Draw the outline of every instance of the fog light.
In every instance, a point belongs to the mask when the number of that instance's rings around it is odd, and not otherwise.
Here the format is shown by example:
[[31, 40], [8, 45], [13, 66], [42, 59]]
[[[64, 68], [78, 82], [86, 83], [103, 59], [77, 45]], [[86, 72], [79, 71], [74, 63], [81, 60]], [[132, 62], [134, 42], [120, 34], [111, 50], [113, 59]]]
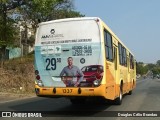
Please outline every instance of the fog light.
[[100, 81], [98, 80], [94, 80], [93, 84], [96, 86], [99, 86], [100, 85]]

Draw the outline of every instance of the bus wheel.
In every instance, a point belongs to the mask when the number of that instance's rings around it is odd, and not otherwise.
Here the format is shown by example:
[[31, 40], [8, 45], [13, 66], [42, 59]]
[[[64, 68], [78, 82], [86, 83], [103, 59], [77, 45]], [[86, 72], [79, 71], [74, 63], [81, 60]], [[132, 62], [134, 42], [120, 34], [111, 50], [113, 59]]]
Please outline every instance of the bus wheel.
[[117, 105], [121, 105], [122, 101], [123, 94], [122, 89], [122, 84], [119, 89], [120, 89], [120, 92], [119, 97], [114, 100], [114, 103]]
[[128, 95], [132, 95], [132, 90], [130, 90], [128, 94]]
[[86, 100], [85, 99], [75, 98], [74, 99], [70, 99], [70, 102], [73, 104], [84, 104]]
[[[132, 90], [130, 90], [128, 94], [129, 95], [133, 94], [132, 93]], [[134, 80], [133, 82], [132, 89], [133, 89], [134, 84]]]

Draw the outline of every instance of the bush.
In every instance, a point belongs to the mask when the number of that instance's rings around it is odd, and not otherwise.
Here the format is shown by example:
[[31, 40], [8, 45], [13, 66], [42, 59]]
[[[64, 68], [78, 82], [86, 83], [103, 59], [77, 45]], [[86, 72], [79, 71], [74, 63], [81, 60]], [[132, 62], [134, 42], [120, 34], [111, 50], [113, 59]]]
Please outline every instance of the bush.
[[21, 58], [12, 59], [12, 60], [5, 61], [3, 69], [0, 69], [0, 91], [2, 92], [6, 92], [23, 93], [33, 93], [34, 91], [34, 80], [35, 76], [34, 76], [33, 55], [29, 55]]

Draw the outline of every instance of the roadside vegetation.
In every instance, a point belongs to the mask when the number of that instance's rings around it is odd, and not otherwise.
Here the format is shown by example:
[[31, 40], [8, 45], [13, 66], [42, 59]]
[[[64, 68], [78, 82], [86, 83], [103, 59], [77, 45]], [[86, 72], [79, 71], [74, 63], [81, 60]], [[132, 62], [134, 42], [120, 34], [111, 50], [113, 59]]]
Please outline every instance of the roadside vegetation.
[[138, 62], [136, 67], [137, 71], [136, 69], [138, 75], [145, 76], [149, 73], [150, 75], [154, 77], [159, 76], [160, 76], [160, 60], [158, 60], [155, 64], [151, 63], [149, 64], [145, 64], [142, 62]]
[[[74, 1], [72, 0], [1, 0], [0, 5], [0, 63], [1, 61], [0, 67], [3, 68], [4, 61], [6, 57], [7, 51], [6, 53], [8, 47], [12, 47], [12, 48], [16, 47], [23, 48], [22, 45], [25, 46], [32, 46], [34, 45], [36, 29], [38, 26], [39, 22], [43, 22], [51, 20], [61, 19], [64, 18], [83, 17], [84, 15], [74, 9]], [[28, 33], [28, 29], [31, 29], [30, 38], [28, 34]], [[21, 27], [22, 28], [24, 29], [22, 31]], [[24, 50], [23, 53], [25, 52]]]
[[[25, 51], [24, 47], [27, 46], [34, 46], [36, 29], [38, 25], [39, 22], [43, 22], [51, 20], [61, 19], [64, 18], [83, 17], [84, 15], [74, 9], [74, 1], [72, 0], [1, 0], [0, 5], [0, 92], [19, 93], [33, 93], [34, 91], [34, 68], [33, 64], [34, 62], [33, 58], [33, 54], [28, 55], [27, 50]], [[21, 48], [21, 53], [23, 57], [11, 59], [12, 60], [8, 60], [7, 55], [7, 48], [14, 48], [16, 47]], [[31, 33], [30, 38], [28, 34], [28, 29], [31, 29]]]
[[33, 57], [33, 53], [32, 55], [28, 55], [20, 58], [17, 58], [5, 61], [4, 63], [4, 67], [0, 69], [0, 92], [18, 93], [34, 93], [34, 78], [35, 78], [34, 74]]

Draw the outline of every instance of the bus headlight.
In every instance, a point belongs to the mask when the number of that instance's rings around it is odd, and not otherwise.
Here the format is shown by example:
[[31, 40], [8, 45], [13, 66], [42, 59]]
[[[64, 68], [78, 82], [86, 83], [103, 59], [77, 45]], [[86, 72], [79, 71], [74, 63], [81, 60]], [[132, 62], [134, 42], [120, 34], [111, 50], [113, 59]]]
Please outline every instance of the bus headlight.
[[42, 81], [40, 80], [37, 81], [38, 86], [42, 87], [43, 86], [44, 86]]
[[94, 80], [93, 82], [94, 86], [99, 86], [100, 84], [100, 80]]

